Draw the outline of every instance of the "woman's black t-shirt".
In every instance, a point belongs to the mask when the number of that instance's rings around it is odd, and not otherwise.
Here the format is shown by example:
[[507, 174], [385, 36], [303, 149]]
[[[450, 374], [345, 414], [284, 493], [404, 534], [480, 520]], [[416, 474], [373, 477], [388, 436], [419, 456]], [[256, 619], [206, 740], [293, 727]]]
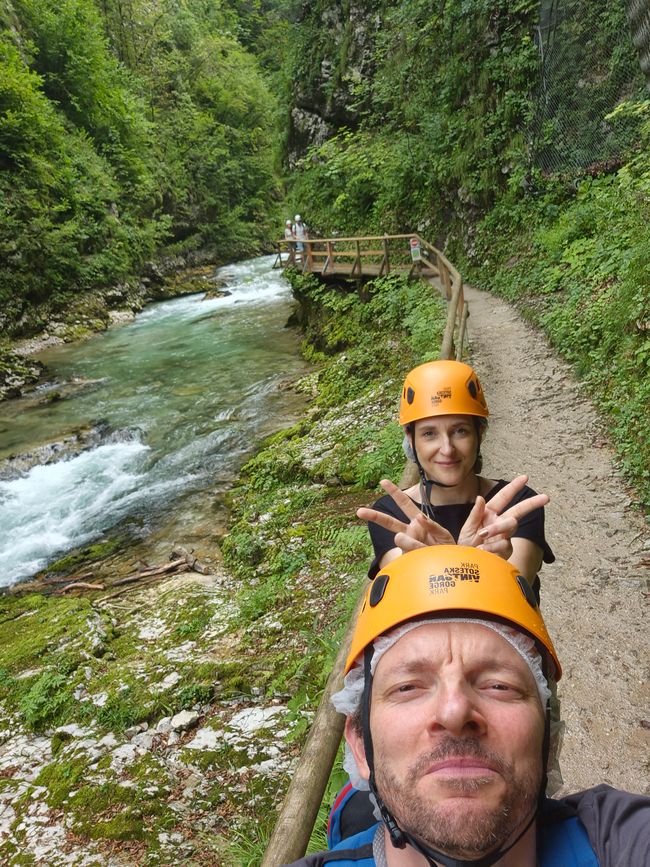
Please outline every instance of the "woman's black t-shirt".
[[[540, 507], [520, 519], [517, 530], [513, 533], [513, 537], [529, 539], [543, 551], [543, 561], [547, 563], [554, 562], [555, 557], [544, 536], [544, 510]], [[473, 507], [473, 503], [460, 503], [432, 507], [434, 520], [449, 531], [457, 542], [461, 530]], [[374, 550], [374, 558], [369, 569], [368, 576], [373, 580], [379, 570], [379, 563], [385, 553], [395, 547], [395, 534], [373, 522], [369, 522], [368, 526]], [[373, 504], [372, 508], [396, 518], [405, 523], [409, 522], [408, 518], [395, 502], [390, 495], [384, 495]], [[510, 506], [536, 495], [535, 491], [526, 485], [510, 502]], [[499, 479], [485, 497], [487, 502], [508, 483]], [[412, 501], [424, 512], [422, 504]]]

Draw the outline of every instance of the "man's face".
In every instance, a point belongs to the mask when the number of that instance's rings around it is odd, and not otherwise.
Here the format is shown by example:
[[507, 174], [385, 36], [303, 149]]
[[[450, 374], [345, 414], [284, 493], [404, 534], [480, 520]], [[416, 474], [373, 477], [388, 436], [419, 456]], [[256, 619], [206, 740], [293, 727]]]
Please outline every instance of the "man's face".
[[[397, 641], [379, 661], [373, 681], [370, 726], [372, 733], [377, 790], [400, 826], [433, 847], [456, 857], [474, 858], [497, 849], [533, 814], [541, 782], [544, 715], [532, 672], [521, 657], [503, 638], [486, 627], [468, 623], [432, 624], [417, 627]], [[363, 777], [369, 776], [361, 735], [348, 723], [346, 734]]]

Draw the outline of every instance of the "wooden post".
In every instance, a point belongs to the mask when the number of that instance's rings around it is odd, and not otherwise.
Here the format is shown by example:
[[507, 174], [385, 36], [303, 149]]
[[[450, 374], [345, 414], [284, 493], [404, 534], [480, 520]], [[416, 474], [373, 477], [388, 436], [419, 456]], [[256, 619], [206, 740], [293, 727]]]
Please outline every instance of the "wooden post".
[[440, 359], [452, 359], [454, 354], [453, 351], [453, 338], [455, 325], [457, 317], [458, 300], [462, 291], [462, 281], [460, 275], [453, 288], [451, 298], [448, 304], [447, 317], [441, 348], [440, 355]]
[[440, 274], [445, 291], [445, 296], [447, 301], [450, 302], [452, 295], [452, 285], [449, 270], [445, 262], [439, 259], [439, 266]]
[[390, 273], [390, 263], [389, 252], [388, 241], [386, 236], [384, 236], [383, 244], [384, 252], [384, 261], [382, 264], [382, 271], [385, 262], [386, 274]]
[[356, 257], [354, 265], [352, 271], [352, 275], [353, 277], [358, 266], [359, 274], [360, 276], [362, 272], [361, 257], [360, 241], [356, 240]]
[[344, 728], [345, 717], [334, 710], [330, 696], [341, 687], [343, 671], [353, 632], [366, 590], [367, 582], [364, 581], [363, 588], [323, 694], [298, 765], [295, 770], [272, 835], [260, 867], [278, 867], [301, 858], [306, 851], [316, 818], [334, 762]]
[[[306, 262], [307, 270], [311, 271], [313, 270], [312, 247], [312, 242], [309, 240], [305, 240], [304, 243], [306, 246]], [[303, 272], [305, 269], [303, 266]]]
[[468, 303], [464, 300], [463, 305], [459, 333], [458, 344], [456, 348], [456, 360], [461, 362], [462, 357], [466, 326], [467, 319], [469, 315]]

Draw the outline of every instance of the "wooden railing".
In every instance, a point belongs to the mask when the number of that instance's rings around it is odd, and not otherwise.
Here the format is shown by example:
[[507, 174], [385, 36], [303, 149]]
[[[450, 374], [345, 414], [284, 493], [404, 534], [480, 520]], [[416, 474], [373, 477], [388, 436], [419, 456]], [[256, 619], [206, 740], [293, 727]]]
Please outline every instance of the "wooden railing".
[[[428, 280], [441, 291], [448, 303], [447, 318], [439, 358], [449, 360], [455, 356], [458, 361], [462, 355], [468, 306], [464, 299], [462, 276], [441, 252], [415, 234], [378, 237], [321, 239], [305, 241], [303, 261], [283, 261], [283, 245], [296, 242], [279, 242], [276, 266], [300, 268], [303, 272], [354, 280], [378, 275], [365, 267], [378, 266], [380, 275], [397, 272]], [[298, 764], [295, 769], [261, 867], [278, 867], [300, 858], [305, 854], [343, 733], [345, 718], [335, 711], [330, 699], [333, 693], [341, 687], [344, 667], [354, 627], [365, 592], [364, 586], [323, 693]], [[408, 487], [417, 477], [414, 463], [407, 462], [399, 487]], [[410, 252], [412, 239], [417, 239], [421, 253], [421, 260], [413, 260]], [[408, 240], [407, 253], [411, 261], [409, 265], [403, 249]], [[394, 241], [401, 241], [402, 250], [395, 250]], [[373, 243], [374, 248], [362, 249], [361, 244]], [[347, 263], [349, 269], [333, 270]], [[459, 333], [454, 341], [456, 325]], [[323, 262], [323, 268], [313, 264]], [[287, 256], [293, 251], [287, 247]]]
[[[404, 274], [408, 279], [425, 279], [438, 288], [448, 302], [448, 315], [440, 357], [461, 359], [468, 311], [464, 298], [462, 276], [442, 252], [415, 233], [394, 235], [308, 239], [299, 242], [282, 239], [276, 243], [277, 251], [274, 267], [292, 267], [304, 273], [314, 273], [325, 279], [362, 280], [394, 273]], [[304, 245], [302, 250], [296, 249], [299, 244]]]

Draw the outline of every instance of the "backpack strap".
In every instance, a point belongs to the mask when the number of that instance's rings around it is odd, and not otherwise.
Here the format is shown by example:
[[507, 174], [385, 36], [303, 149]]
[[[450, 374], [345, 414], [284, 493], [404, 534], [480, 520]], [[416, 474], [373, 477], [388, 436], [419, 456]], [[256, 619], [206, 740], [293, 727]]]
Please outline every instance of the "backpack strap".
[[545, 811], [540, 823], [538, 838], [538, 849], [539, 867], [600, 867], [597, 856], [591, 844], [586, 830], [575, 811], [564, 803], [547, 800], [545, 804]]
[[332, 850], [322, 854], [323, 864], [336, 863], [343, 867], [376, 867], [373, 852], [373, 842], [379, 823], [375, 822], [373, 826], [345, 839]]
[[377, 825], [377, 819], [374, 814], [374, 807], [368, 791], [361, 791], [357, 789], [348, 781], [336, 797], [328, 818], [327, 839], [328, 849], [333, 849], [344, 840]]
[[343, 849], [330, 851], [324, 854], [322, 864], [337, 863], [342, 867], [347, 867], [347, 865], [354, 865], [354, 867], [375, 867], [372, 842], [355, 849]]
[[327, 841], [328, 849], [332, 849], [342, 841], [341, 824], [342, 813], [343, 809], [354, 793], [355, 790], [350, 781], [340, 790], [335, 799], [328, 818], [327, 829]]

